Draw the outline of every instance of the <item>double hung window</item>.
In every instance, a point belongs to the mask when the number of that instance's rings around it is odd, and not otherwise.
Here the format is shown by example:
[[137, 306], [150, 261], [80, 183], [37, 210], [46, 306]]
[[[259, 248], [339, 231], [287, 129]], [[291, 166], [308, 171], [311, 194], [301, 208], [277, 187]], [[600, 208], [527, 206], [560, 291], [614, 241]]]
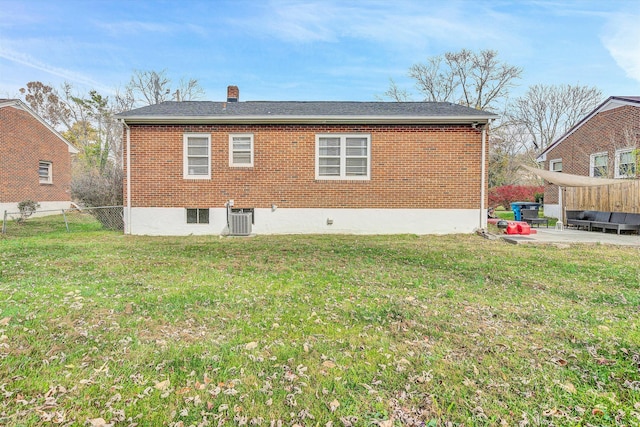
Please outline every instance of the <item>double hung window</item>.
[[211, 179], [211, 134], [189, 133], [183, 135], [184, 153], [184, 179]]
[[370, 171], [371, 155], [370, 151], [371, 140], [370, 135], [352, 134], [341, 135], [335, 134], [316, 135], [316, 179], [337, 180], [370, 180]]
[[627, 149], [616, 150], [615, 167], [615, 178], [631, 178], [636, 176], [636, 151], [632, 147]]
[[602, 152], [598, 153], [591, 154], [590, 159], [590, 177], [608, 177], [608, 152]]
[[229, 137], [229, 166], [234, 167], [252, 167], [254, 160], [254, 149], [253, 151], [254, 144], [253, 140], [254, 140], [253, 134], [231, 134]]

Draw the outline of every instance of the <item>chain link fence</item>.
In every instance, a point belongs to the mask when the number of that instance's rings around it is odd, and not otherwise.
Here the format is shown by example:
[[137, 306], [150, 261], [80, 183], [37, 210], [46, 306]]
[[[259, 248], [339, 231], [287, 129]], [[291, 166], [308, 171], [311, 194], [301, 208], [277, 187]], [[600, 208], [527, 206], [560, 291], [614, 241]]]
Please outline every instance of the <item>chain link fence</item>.
[[33, 236], [39, 234], [61, 232], [86, 232], [104, 230], [124, 231], [123, 206], [106, 206], [104, 207], [88, 207], [52, 210], [39, 210], [32, 216], [25, 217], [21, 212], [11, 212], [5, 211], [2, 220], [2, 236], [9, 237]]

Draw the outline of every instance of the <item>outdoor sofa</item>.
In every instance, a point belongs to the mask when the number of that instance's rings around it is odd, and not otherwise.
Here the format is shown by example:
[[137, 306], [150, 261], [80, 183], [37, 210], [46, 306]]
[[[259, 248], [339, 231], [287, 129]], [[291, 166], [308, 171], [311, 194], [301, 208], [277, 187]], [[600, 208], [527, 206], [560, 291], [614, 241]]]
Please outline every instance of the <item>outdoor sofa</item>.
[[545, 224], [548, 229], [548, 218], [543, 218], [539, 217], [539, 213], [538, 209], [521, 209], [522, 220], [526, 222], [532, 226], [535, 224]]
[[606, 232], [607, 229], [616, 230], [618, 235], [625, 230], [634, 231], [640, 235], [640, 214], [634, 213], [615, 212], [567, 210], [566, 212], [567, 218], [566, 222], [568, 226], [574, 225], [578, 228], [584, 227], [590, 231], [597, 229]]

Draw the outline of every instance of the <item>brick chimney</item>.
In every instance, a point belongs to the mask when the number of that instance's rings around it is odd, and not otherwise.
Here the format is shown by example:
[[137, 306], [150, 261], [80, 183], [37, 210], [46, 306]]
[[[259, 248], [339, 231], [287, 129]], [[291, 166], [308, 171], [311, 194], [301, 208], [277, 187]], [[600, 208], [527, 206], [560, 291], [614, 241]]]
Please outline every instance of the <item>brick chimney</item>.
[[227, 87], [227, 102], [238, 102], [239, 100], [239, 90], [238, 86], [235, 86], [231, 85]]

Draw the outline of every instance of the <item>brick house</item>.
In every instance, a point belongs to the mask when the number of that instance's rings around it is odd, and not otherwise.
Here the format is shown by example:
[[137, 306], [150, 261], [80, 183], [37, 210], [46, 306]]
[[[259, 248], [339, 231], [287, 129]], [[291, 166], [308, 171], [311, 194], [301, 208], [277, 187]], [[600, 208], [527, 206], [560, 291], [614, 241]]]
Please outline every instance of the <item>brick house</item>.
[[79, 152], [53, 128], [21, 101], [16, 99], [0, 99], [0, 211], [18, 212], [18, 202], [29, 199], [40, 203], [40, 210], [69, 208], [71, 199], [70, 191], [71, 177], [71, 155]]
[[[640, 140], [640, 97], [624, 96], [611, 96], [541, 153], [537, 160], [543, 163], [544, 169], [588, 177], [619, 179], [635, 178], [637, 174], [637, 153]], [[556, 185], [545, 182], [544, 215], [561, 219], [562, 194], [560, 188]]]
[[226, 102], [191, 101], [162, 103], [133, 110], [118, 115], [125, 125], [125, 232], [133, 234], [172, 235], [238, 233], [233, 221], [244, 213], [253, 233], [353, 233], [376, 234], [411, 233], [419, 234], [468, 233], [486, 226], [487, 125], [496, 115], [449, 103], [333, 102], [239, 102], [239, 88], [230, 85]]

